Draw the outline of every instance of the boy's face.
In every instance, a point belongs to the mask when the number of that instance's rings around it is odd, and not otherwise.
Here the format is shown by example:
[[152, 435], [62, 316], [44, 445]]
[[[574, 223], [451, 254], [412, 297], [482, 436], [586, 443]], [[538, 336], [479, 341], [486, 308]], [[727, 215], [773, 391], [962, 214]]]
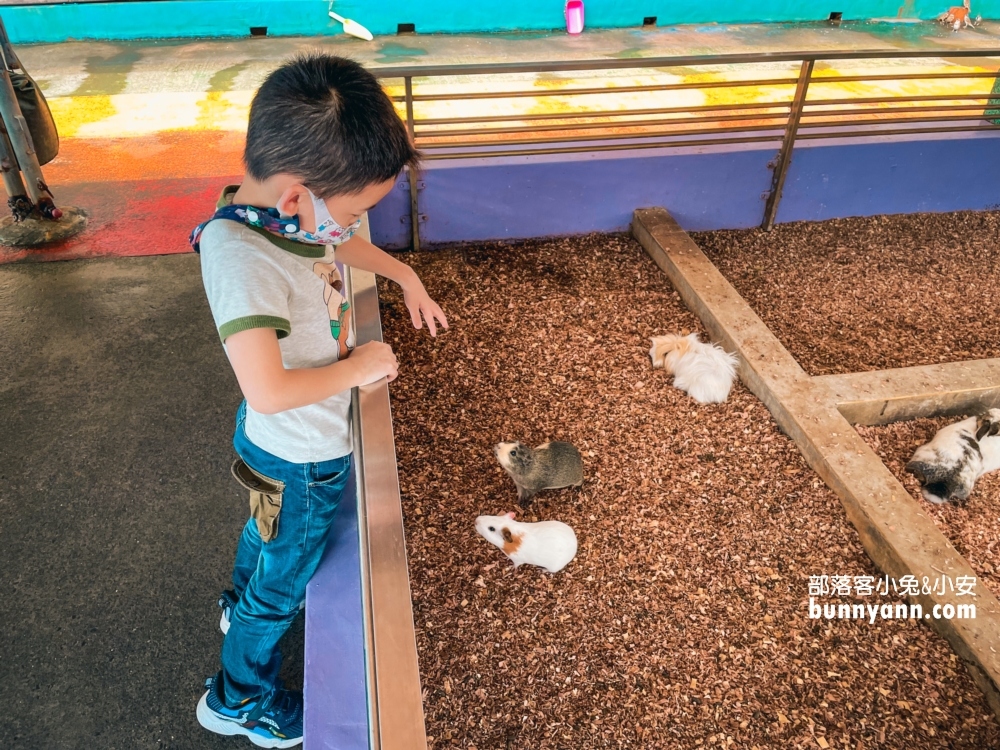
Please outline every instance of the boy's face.
[[[389, 179], [384, 182], [370, 185], [359, 192], [333, 196], [325, 199], [326, 206], [334, 220], [342, 227], [348, 227], [379, 202], [391, 190], [395, 183], [395, 179]], [[289, 214], [298, 214], [300, 227], [307, 232], [315, 232], [317, 224], [313, 207], [307, 189], [298, 183], [288, 189], [281, 199], [288, 199], [288, 205], [277, 207]]]

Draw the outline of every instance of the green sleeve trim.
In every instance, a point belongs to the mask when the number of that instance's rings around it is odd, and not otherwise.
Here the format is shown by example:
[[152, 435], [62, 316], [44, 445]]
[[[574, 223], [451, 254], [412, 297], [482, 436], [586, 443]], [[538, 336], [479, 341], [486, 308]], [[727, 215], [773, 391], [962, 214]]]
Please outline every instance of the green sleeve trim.
[[270, 328], [275, 329], [279, 339], [286, 337], [290, 334], [291, 327], [289, 321], [281, 317], [265, 315], [253, 315], [239, 318], [227, 322], [219, 327], [219, 335], [223, 342], [230, 336], [241, 331], [258, 328]]

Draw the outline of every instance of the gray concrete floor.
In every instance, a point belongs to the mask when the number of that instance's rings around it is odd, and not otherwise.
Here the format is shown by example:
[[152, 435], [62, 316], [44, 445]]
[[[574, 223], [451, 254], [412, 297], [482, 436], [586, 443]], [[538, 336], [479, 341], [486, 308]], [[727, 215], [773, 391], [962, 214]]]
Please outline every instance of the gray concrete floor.
[[[217, 670], [221, 643], [215, 599], [228, 582], [237, 537], [247, 516], [247, 499], [229, 474], [233, 417], [241, 396], [217, 337], [202, 287], [196, 255], [0, 266], [0, 631], [4, 637], [0, 661], [0, 749], [25, 750], [251, 747], [247, 739], [211, 736], [197, 724], [194, 711], [205, 678]], [[299, 617], [286, 639], [285, 677], [290, 687], [301, 687], [303, 626]]]

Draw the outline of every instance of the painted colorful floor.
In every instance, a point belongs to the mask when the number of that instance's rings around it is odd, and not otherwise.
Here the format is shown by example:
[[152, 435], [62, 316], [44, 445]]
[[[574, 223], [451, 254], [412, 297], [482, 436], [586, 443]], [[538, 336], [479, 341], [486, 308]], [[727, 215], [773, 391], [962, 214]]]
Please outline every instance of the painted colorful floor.
[[[996, 72], [997, 58], [949, 58], [950, 50], [1000, 48], [1000, 22], [985, 22], [975, 29], [955, 34], [933, 23], [896, 23], [887, 21], [845, 24], [838, 28], [823, 24], [682, 27], [591, 32], [577, 38], [561, 34], [519, 34], [386, 37], [367, 43], [351, 38], [270, 38], [132, 43], [73, 43], [21, 47], [18, 54], [48, 96], [62, 138], [60, 155], [43, 169], [59, 203], [83, 207], [91, 216], [87, 231], [65, 243], [38, 250], [0, 249], [0, 262], [188, 252], [187, 235], [196, 223], [207, 216], [222, 185], [239, 180], [244, 129], [253, 92], [270, 69], [295, 53], [316, 48], [348, 56], [372, 67], [532, 60], [637, 59], [665, 56], [767, 51], [917, 49], [940, 53], [918, 61], [818, 63], [817, 75], [926, 71]], [[630, 93], [614, 89], [658, 83], [709, 83], [721, 80], [795, 77], [798, 64], [777, 62], [750, 66], [725, 65], [696, 68], [641, 68], [573, 74], [547, 73], [435, 79], [434, 83], [417, 84], [419, 93], [538, 90], [540, 96], [418, 103], [418, 118], [502, 114], [512, 116], [591, 111], [759, 102], [791, 97], [790, 83], [726, 89], [712, 88]], [[983, 90], [983, 79], [958, 79], [946, 81], [883, 81], [876, 83], [813, 83], [811, 97], [967, 94]], [[590, 85], [608, 90], [582, 99], [550, 95], [552, 91]], [[386, 79], [390, 93], [401, 94], [401, 81]]]

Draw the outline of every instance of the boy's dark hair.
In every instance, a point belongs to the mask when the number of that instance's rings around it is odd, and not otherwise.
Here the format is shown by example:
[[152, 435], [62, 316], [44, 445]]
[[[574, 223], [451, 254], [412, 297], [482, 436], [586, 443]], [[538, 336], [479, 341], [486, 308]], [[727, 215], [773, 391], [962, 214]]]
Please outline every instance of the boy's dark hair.
[[267, 77], [255, 95], [251, 105], [244, 157], [247, 172], [253, 179], [264, 180], [281, 172], [301, 177], [304, 185], [321, 198], [359, 192], [367, 187], [396, 177], [405, 165], [416, 166], [420, 155], [411, 144], [405, 127], [376, 78], [355, 61], [326, 54], [314, 53], [298, 57], [278, 68]]

